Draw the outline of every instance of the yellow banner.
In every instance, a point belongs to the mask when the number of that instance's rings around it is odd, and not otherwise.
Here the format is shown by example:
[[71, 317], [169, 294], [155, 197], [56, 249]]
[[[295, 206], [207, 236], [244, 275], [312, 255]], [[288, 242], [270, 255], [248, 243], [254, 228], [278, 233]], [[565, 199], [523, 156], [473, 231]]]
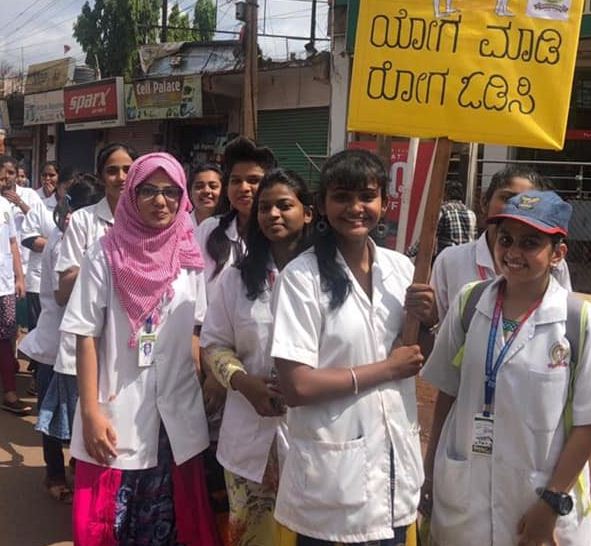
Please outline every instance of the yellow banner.
[[459, 141], [557, 149], [563, 148], [584, 0], [361, 0], [349, 110], [349, 130], [354, 131], [425, 138], [446, 137]]

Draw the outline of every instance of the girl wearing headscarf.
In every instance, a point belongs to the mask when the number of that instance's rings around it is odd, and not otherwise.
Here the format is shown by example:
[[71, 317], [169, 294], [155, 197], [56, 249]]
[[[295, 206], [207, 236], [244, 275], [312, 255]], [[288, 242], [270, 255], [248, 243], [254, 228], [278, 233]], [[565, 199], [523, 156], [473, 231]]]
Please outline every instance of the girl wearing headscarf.
[[151, 545], [209, 546], [217, 544], [211, 510], [208, 504], [201, 453], [210, 444], [201, 392], [194, 364], [192, 334], [196, 339], [205, 309], [203, 260], [193, 238], [184, 170], [171, 155], [153, 152], [136, 160], [130, 169], [116, 212], [114, 226], [85, 256], [62, 323], [62, 331], [77, 335], [77, 368], [80, 398], [74, 422], [71, 451], [77, 461], [73, 511], [75, 544], [84, 546]]

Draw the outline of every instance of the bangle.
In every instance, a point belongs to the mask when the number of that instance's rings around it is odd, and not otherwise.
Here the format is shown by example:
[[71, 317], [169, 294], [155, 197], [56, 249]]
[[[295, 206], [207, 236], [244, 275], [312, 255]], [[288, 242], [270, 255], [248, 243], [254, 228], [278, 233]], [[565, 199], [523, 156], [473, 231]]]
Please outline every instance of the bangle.
[[359, 393], [359, 386], [357, 376], [355, 370], [351, 367], [349, 370], [351, 374], [353, 386], [353, 391], [354, 395], [358, 395]]

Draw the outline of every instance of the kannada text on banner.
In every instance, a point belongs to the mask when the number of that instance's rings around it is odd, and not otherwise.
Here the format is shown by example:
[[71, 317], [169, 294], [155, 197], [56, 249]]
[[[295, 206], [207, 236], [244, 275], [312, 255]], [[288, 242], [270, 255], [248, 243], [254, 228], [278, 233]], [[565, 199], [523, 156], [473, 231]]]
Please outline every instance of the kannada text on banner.
[[563, 148], [582, 12], [582, 0], [362, 0], [358, 24], [349, 112], [349, 130], [354, 131], [425, 138], [446, 137], [459, 141], [557, 149]]

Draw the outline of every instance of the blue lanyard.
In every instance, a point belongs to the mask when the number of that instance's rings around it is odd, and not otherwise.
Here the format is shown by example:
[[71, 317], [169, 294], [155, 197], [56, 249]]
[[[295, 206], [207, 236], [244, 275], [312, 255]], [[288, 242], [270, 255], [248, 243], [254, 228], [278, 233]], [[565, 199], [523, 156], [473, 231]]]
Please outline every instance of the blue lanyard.
[[503, 281], [499, 287], [488, 340], [486, 360], [485, 395], [485, 402], [484, 415], [489, 417], [496, 388], [496, 381], [498, 372], [508, 351], [516, 338], [522, 327], [530, 316], [541, 303], [541, 299], [535, 302], [528, 310], [526, 314], [506, 341], [493, 365], [493, 357], [495, 344], [503, 307], [505, 288], [505, 284]]
[[146, 319], [145, 324], [145, 331], [147, 334], [151, 334], [153, 329], [153, 325], [152, 316], [150, 316]]

